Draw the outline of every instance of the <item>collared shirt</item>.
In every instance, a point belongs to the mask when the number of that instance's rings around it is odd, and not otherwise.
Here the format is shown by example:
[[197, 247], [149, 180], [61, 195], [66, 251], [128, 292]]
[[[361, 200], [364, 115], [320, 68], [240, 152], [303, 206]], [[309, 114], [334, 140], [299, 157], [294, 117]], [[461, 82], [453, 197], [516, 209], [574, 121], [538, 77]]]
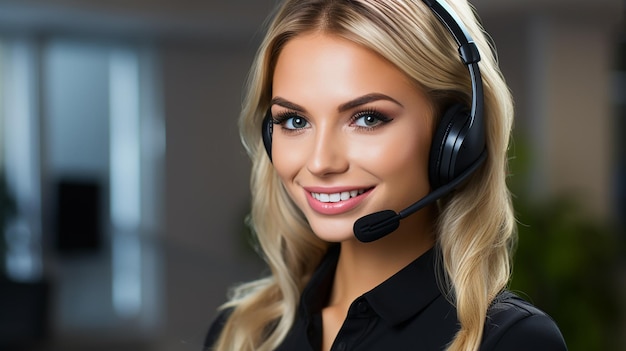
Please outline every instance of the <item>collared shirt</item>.
[[[333, 343], [331, 351], [406, 350], [444, 350], [454, 337], [459, 327], [455, 308], [438, 289], [434, 250], [431, 249], [381, 284], [358, 298], [350, 305], [346, 318]], [[480, 351], [496, 350], [503, 351], [529, 350], [538, 351], [567, 350], [561, 334], [553, 320], [543, 312], [506, 290], [498, 296], [489, 309]], [[329, 251], [302, 293], [301, 303], [294, 324], [284, 341], [275, 351], [320, 351], [322, 342], [322, 310], [328, 301], [339, 255], [339, 246], [333, 246]], [[227, 319], [227, 313], [215, 322], [207, 337], [206, 346], [210, 346], [219, 334], [220, 325]]]

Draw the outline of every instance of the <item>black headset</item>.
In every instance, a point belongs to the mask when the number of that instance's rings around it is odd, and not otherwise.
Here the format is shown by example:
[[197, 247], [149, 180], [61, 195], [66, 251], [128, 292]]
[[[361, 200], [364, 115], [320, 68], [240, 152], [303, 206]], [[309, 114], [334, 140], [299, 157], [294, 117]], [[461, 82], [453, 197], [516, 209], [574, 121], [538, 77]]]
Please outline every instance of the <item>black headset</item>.
[[[422, 0], [433, 11], [453, 36], [457, 44], [461, 60], [468, 68], [471, 80], [472, 94], [472, 103], [469, 109], [462, 104], [454, 104], [446, 109], [437, 125], [433, 138], [429, 158], [429, 178], [431, 189], [435, 190], [442, 187], [446, 188], [439, 197], [452, 190], [473, 173], [487, 157], [483, 113], [483, 89], [482, 80], [478, 64], [480, 57], [479, 51], [469, 33], [454, 11], [444, 0]], [[273, 122], [269, 108], [262, 124], [262, 138], [267, 153], [271, 161]]]

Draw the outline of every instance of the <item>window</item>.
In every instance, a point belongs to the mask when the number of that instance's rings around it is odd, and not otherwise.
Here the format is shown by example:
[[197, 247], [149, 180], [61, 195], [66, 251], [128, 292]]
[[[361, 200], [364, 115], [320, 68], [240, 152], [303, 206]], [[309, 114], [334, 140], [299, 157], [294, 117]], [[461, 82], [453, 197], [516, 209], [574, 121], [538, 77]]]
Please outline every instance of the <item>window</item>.
[[160, 183], [165, 143], [164, 124], [158, 97], [158, 61], [155, 53], [149, 46], [58, 38], [35, 39], [25, 38], [5, 38], [0, 47], [0, 166], [6, 175], [9, 192], [15, 200], [17, 213], [4, 230], [6, 270], [11, 279], [25, 281], [54, 276], [54, 326], [61, 333], [112, 330], [118, 335], [138, 335], [136, 328], [149, 332], [155, 329], [160, 311], [158, 245], [153, 245], [161, 227]]
[[39, 129], [36, 49], [32, 42], [24, 38], [14, 38], [9, 40], [3, 40], [0, 44], [0, 118], [1, 147], [0, 166], [6, 178], [7, 192], [15, 207], [15, 214], [7, 220], [3, 233], [5, 246], [3, 267], [8, 278], [18, 281], [32, 281], [42, 279], [41, 222], [41, 204], [39, 150]]

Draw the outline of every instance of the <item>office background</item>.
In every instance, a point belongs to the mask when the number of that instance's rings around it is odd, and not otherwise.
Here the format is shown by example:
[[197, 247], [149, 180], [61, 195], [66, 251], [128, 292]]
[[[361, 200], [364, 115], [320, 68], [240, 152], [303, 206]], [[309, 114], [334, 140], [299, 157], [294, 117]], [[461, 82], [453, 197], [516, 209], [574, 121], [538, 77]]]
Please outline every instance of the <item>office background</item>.
[[[0, 202], [0, 348], [4, 350], [198, 350], [218, 305], [225, 301], [228, 286], [263, 275], [264, 267], [252, 249], [244, 220], [248, 210], [249, 161], [239, 142], [236, 122], [247, 72], [262, 33], [263, 21], [274, 6], [274, 0], [114, 0], [0, 0]], [[520, 222], [520, 240], [512, 287], [552, 314], [561, 326], [572, 351], [626, 347], [625, 296], [626, 286], [624, 217], [626, 210], [626, 27], [623, 0], [475, 1], [475, 6], [497, 45], [502, 68], [515, 97], [517, 119], [511, 153], [511, 181]]]

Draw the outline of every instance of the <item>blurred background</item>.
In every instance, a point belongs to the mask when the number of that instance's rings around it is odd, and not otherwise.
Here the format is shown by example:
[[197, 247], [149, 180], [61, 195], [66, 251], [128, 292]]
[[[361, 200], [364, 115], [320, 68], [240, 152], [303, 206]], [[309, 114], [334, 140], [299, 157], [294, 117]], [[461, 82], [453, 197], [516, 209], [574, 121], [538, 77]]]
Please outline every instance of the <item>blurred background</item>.
[[[263, 21], [274, 6], [274, 0], [0, 0], [0, 350], [200, 350], [207, 328], [231, 285], [261, 276], [264, 266], [249, 247], [244, 218], [248, 211], [249, 162], [239, 142], [236, 121], [246, 74], [261, 36]], [[626, 29], [624, 1], [616, 0], [473, 1], [497, 45], [502, 68], [516, 99], [517, 121], [511, 152], [511, 182], [519, 220], [520, 236], [511, 288], [549, 312], [560, 325], [571, 350], [626, 350], [626, 244]]]

